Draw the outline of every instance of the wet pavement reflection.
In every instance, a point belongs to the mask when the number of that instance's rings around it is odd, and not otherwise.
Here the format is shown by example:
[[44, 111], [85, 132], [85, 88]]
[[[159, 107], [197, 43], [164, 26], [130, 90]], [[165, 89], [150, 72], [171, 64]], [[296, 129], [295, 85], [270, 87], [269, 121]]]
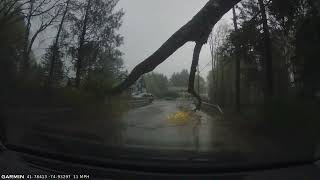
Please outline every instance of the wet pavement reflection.
[[155, 149], [168, 149], [191, 150], [199, 151], [210, 150], [214, 148], [212, 145], [213, 139], [211, 132], [215, 131], [213, 125], [214, 117], [211, 117], [201, 112], [194, 112], [189, 105], [193, 103], [190, 102], [174, 101], [155, 101], [154, 103], [145, 107], [132, 110], [122, 117], [121, 121], [125, 128], [122, 133], [123, 141], [125, 146], [134, 147], [139, 147]]
[[38, 118], [34, 118], [26, 125], [19, 124], [21, 134], [17, 136], [17, 128], [16, 124], [12, 124], [12, 128], [16, 131], [11, 130], [10, 141], [15, 144], [27, 145], [29, 146], [48, 149], [52, 151], [82, 155], [103, 156], [114, 156], [113, 152], [119, 154], [126, 156], [142, 155], [145, 157], [151, 157], [158, 156], [165, 157], [198, 158], [203, 157], [205, 160], [209, 154], [214, 154], [214, 160], [218, 158], [224, 161], [227, 159], [243, 161], [243, 157], [255, 151], [255, 147], [252, 147], [252, 143], [243, 139], [238, 132], [232, 130], [230, 124], [231, 122], [223, 121], [216, 116], [212, 116], [200, 111], [193, 111], [192, 102], [184, 100], [169, 101], [161, 100], [156, 100], [151, 104], [143, 107], [132, 109], [127, 112], [117, 119], [108, 119], [104, 121], [86, 121], [82, 123], [78, 120], [73, 120], [55, 119], [54, 121], [44, 120], [40, 121]]

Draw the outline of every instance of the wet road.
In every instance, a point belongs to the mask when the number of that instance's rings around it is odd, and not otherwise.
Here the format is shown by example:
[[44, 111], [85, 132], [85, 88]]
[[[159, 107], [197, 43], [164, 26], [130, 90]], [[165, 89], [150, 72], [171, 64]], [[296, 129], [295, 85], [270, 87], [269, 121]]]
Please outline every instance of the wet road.
[[[48, 118], [38, 118], [32, 123], [25, 124], [18, 126], [14, 123], [11, 130], [9, 131], [11, 135], [9, 139], [13, 144], [22, 145], [36, 150], [62, 153], [80, 157], [84, 155], [90, 157], [101, 159], [117, 158], [121, 159], [146, 160], [158, 161], [159, 160], [191, 160], [199, 162], [203, 162], [210, 161], [218, 164], [227, 162], [232, 163], [275, 161], [279, 161], [283, 155], [272, 143], [273, 142], [263, 136], [247, 134], [246, 127], [236, 128], [237, 123], [231, 119], [221, 119], [217, 116], [211, 116], [199, 111], [195, 112], [191, 111], [192, 107], [190, 102], [177, 100], [179, 101], [155, 101], [151, 104], [147, 106], [130, 110], [119, 119], [117, 121], [118, 124], [114, 131], [109, 127], [116, 127], [111, 125], [109, 119], [94, 125], [93, 121], [84, 123], [85, 129], [77, 129], [78, 133], [73, 129], [79, 126], [79, 120], [72, 119], [67, 122], [57, 118], [52, 121]], [[2, 155], [3, 162], [8, 161], [11, 155]], [[22, 159], [34, 166], [34, 159]], [[14, 155], [12, 161], [22, 161]], [[21, 168], [28, 168], [29, 165], [23, 163]], [[70, 130], [61, 129], [69, 126]], [[60, 127], [57, 121], [61, 122]], [[100, 129], [104, 133], [99, 133]], [[284, 156], [283, 159], [289, 159]]]
[[180, 120], [172, 120], [169, 118], [182, 111], [178, 107], [180, 102], [172, 101], [155, 101], [153, 104], [140, 108], [132, 110], [123, 117], [122, 122], [126, 127], [123, 133], [124, 142], [126, 146], [136, 146], [145, 148], [168, 149], [175, 149], [196, 150], [203, 147], [204, 141], [208, 140], [211, 127], [204, 124], [209, 123], [208, 119], [200, 118], [201, 124], [196, 124], [197, 119], [188, 114]]
[[156, 100], [151, 104], [144, 107], [133, 109], [126, 113], [119, 119], [114, 121], [117, 124], [111, 124], [109, 119], [101, 122], [87, 121], [82, 124], [78, 120], [60, 121], [57, 124], [57, 119], [53, 121], [45, 120], [33, 122], [30, 128], [26, 125], [21, 127], [22, 136], [17, 136], [17, 127], [13, 126], [15, 129], [9, 140], [15, 144], [24, 144], [54, 150], [60, 152], [75, 153], [93, 155], [102, 154], [106, 154], [106, 149], [110, 149], [110, 147], [126, 149], [136, 149], [144, 151], [149, 150], [153, 152], [164, 151], [185, 151], [198, 153], [203, 152], [217, 153], [226, 152], [249, 153], [251, 144], [247, 142], [231, 129], [231, 122], [224, 121], [215, 116], [211, 116], [201, 111], [193, 112], [192, 102], [179, 100], [173, 101]]
[[[122, 133], [124, 146], [135, 147], [140, 147], [146, 149], [184, 150], [199, 151], [221, 151], [224, 149], [231, 149], [230, 145], [236, 145], [229, 143], [229, 147], [225, 140], [229, 136], [225, 130], [219, 125], [217, 117], [210, 116], [200, 111], [195, 113], [191, 111], [192, 107], [190, 107], [191, 102], [185, 101], [155, 101], [153, 104], [140, 108], [129, 111], [121, 120], [125, 128]], [[179, 117], [180, 113], [190, 112], [185, 115], [186, 116]]]

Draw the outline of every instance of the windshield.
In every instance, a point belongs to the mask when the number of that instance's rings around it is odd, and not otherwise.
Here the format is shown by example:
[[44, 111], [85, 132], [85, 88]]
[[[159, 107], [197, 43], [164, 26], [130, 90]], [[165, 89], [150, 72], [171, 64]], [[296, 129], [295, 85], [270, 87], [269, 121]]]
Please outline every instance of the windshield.
[[218, 4], [215, 0], [184, 1], [116, 0], [0, 0], [0, 135], [2, 144], [13, 145], [51, 152], [101, 158], [125, 158], [139, 160], [151, 159], [212, 161], [216, 164], [289, 162], [316, 158], [319, 149], [320, 109], [320, 33], [320, 14], [319, 3], [314, 0], [291, 0], [287, 1], [273, 0], [226, 0]]

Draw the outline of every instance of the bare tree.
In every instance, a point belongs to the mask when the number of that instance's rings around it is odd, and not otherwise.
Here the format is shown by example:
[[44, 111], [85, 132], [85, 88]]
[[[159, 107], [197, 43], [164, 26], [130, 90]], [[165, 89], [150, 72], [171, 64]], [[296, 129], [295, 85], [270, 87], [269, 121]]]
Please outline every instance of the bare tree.
[[53, 51], [50, 64], [50, 67], [48, 79], [48, 87], [50, 87], [52, 86], [54, 73], [55, 61], [58, 55], [59, 51], [59, 41], [60, 35], [62, 31], [65, 19], [69, 9], [69, 5], [71, 0], [67, 0], [66, 3], [65, 8], [63, 12], [61, 20], [58, 28], [57, 33], [53, 46]]
[[[28, 4], [27, 12], [25, 17], [26, 21], [26, 26], [24, 46], [23, 53], [23, 62], [22, 66], [23, 70], [23, 74], [24, 74], [28, 71], [30, 64], [30, 55], [34, 43], [39, 34], [55, 23], [55, 21], [60, 14], [60, 9], [56, 9], [57, 5], [60, 1], [60, 0], [53, 1], [47, 0], [36, 1], [34, 0], [30, 0]], [[33, 33], [31, 30], [34, 23], [35, 25], [34, 18], [38, 18], [39, 22], [40, 20], [40, 24]]]

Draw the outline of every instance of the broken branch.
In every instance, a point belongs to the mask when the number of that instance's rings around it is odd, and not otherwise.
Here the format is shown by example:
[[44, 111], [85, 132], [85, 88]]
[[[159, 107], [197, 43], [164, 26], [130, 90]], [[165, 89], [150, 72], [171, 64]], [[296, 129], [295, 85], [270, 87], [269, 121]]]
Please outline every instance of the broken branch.
[[186, 24], [182, 27], [176, 32], [155, 52], [141, 63], [136, 66], [125, 80], [120, 84], [106, 93], [111, 94], [116, 94], [120, 93], [131, 86], [137, 80], [144, 74], [153, 71], [157, 66], [163, 62], [187, 42], [192, 41], [203, 44], [206, 43], [210, 33], [215, 24], [220, 20], [222, 16], [230, 10], [233, 6], [237, 4], [240, 0], [209, 0], [207, 4]]

